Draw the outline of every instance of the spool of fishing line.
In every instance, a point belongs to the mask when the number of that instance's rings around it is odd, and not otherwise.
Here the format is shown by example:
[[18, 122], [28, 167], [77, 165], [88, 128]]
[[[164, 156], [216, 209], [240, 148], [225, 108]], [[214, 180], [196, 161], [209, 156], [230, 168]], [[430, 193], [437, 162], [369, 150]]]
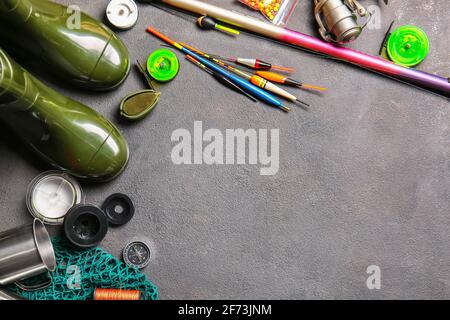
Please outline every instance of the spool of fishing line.
[[138, 8], [136, 4], [133, 0], [112, 0], [108, 5], [106, 11], [106, 15], [108, 20], [110, 24], [117, 28], [122, 30], [126, 30], [130, 29], [137, 23], [138, 17]]
[[429, 40], [425, 32], [420, 28], [413, 26], [401, 26], [394, 31], [389, 37], [387, 41], [387, 53], [390, 60], [399, 65], [407, 67], [412, 67], [421, 63], [427, 56], [430, 49]]
[[141, 300], [141, 292], [137, 290], [132, 290], [112, 289], [96, 288], [94, 292], [94, 300], [117, 300], [134, 301]]
[[83, 202], [83, 195], [81, 187], [75, 179], [66, 173], [59, 171], [49, 171], [41, 174], [34, 178], [28, 187], [26, 195], [26, 202], [29, 212], [36, 218], [47, 224], [54, 225], [58, 225], [62, 224], [67, 213], [71, 208], [78, 204]]
[[151, 77], [160, 82], [167, 82], [173, 80], [177, 75], [179, 71], [179, 61], [176, 55], [171, 51], [167, 49], [160, 49], [155, 51], [148, 57], [147, 64], [147, 70]]

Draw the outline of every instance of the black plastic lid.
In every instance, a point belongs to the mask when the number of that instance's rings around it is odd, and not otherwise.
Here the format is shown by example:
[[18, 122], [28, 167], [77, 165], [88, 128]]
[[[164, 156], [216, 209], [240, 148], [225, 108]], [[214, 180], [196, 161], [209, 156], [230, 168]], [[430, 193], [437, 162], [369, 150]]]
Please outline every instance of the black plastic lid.
[[101, 207], [105, 214], [109, 222], [113, 225], [119, 226], [128, 223], [132, 219], [134, 215], [135, 209], [134, 205], [132, 201], [126, 194], [117, 193], [109, 196], [104, 202]]
[[104, 212], [96, 206], [90, 205], [78, 204], [68, 211], [64, 220], [64, 231], [68, 240], [75, 245], [83, 248], [94, 247], [102, 241], [106, 235], [108, 230], [108, 221]]

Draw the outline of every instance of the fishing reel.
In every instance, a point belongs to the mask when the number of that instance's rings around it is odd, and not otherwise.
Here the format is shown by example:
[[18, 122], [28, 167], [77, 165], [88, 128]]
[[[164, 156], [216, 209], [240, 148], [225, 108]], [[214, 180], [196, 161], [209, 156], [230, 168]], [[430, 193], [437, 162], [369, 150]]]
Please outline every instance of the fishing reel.
[[[351, 42], [358, 37], [369, 20], [371, 15], [368, 10], [355, 0], [314, 0], [315, 10], [315, 17], [319, 27], [319, 33], [325, 41], [339, 43], [339, 44]], [[365, 23], [362, 27], [357, 20], [357, 16], [367, 18]]]

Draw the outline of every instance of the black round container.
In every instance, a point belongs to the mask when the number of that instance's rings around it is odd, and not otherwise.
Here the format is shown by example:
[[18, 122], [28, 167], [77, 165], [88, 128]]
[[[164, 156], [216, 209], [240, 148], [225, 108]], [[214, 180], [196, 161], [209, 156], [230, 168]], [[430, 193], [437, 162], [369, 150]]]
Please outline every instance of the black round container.
[[81, 204], [70, 209], [65, 218], [64, 223], [64, 231], [68, 240], [75, 245], [83, 248], [94, 247], [102, 241], [106, 235], [108, 230], [108, 221], [104, 212], [98, 207], [91, 205], [85, 205]]
[[132, 219], [134, 215], [135, 209], [134, 205], [132, 201], [126, 194], [117, 193], [109, 196], [104, 202], [101, 207], [105, 214], [109, 222], [113, 225], [118, 226], [123, 225], [127, 223]]

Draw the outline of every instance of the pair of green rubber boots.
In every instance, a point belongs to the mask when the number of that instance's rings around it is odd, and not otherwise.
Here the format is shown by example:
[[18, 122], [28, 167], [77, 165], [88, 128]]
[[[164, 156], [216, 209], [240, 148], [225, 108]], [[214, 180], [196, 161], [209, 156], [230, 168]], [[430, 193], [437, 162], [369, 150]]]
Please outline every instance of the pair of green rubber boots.
[[[80, 178], [96, 181], [105, 181], [113, 179], [121, 173], [128, 162], [129, 150], [126, 141], [114, 125], [92, 109], [57, 92], [44, 84], [14, 61], [4, 50], [0, 47], [0, 119], [8, 125], [35, 151], [47, 162]], [[101, 23], [80, 12], [62, 5], [45, 0], [0, 0], [0, 44], [20, 55], [26, 55], [28, 59], [38, 61], [48, 69], [57, 73], [63, 78], [77, 86], [97, 90], [109, 90], [121, 84], [128, 74], [130, 67], [128, 52], [121, 40], [109, 29]]]

